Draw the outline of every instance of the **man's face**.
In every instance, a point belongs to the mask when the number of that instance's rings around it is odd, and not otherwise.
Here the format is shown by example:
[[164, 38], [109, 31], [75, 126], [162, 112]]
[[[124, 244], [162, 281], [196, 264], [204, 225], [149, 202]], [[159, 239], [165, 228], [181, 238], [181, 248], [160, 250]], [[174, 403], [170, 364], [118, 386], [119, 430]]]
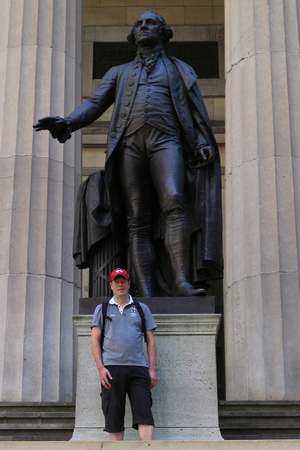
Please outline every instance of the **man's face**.
[[159, 20], [155, 14], [151, 12], [145, 12], [139, 17], [135, 23], [134, 28], [134, 35], [136, 42], [137, 46], [144, 46], [155, 45], [161, 42], [161, 25]]
[[125, 279], [123, 276], [117, 276], [111, 283], [110, 281], [110, 285], [114, 295], [117, 296], [124, 295], [128, 295], [129, 290], [130, 286], [130, 281]]

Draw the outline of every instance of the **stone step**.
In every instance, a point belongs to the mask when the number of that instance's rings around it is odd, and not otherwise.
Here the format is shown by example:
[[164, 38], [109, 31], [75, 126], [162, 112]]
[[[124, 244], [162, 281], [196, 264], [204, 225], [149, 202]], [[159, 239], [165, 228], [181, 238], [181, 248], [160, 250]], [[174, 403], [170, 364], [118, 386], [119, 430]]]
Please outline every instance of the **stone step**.
[[262, 441], [151, 441], [134, 441], [112, 442], [108, 441], [102, 442], [88, 442], [84, 441], [80, 442], [0, 442], [0, 450], [101, 450], [166, 450], [254, 450], [299, 450], [300, 446], [300, 440], [275, 440], [268, 441], [264, 440]]
[[[272, 440], [276, 439], [295, 440], [300, 439], [300, 402], [282, 401], [252, 401], [245, 402], [239, 401], [219, 401], [219, 422], [222, 437], [226, 440]], [[72, 438], [75, 420], [75, 403], [0, 403], [0, 441], [67, 441]]]
[[300, 439], [300, 401], [295, 401], [219, 401], [219, 422], [221, 431], [223, 438], [227, 440], [235, 439], [259, 439]]
[[30, 402], [24, 403], [0, 403], [0, 441], [67, 441], [72, 438], [75, 419], [75, 404], [62, 402], [60, 403], [49, 402], [45, 403], [34, 403]]
[[29, 418], [47, 418], [51, 419], [51, 418], [55, 419], [55, 418], [59, 419], [74, 418], [74, 412], [30, 412], [30, 411], [25, 413], [23, 412], [15, 411], [1, 412], [0, 410], [0, 420], [6, 418], [4, 419], [10, 420], [8, 419]]

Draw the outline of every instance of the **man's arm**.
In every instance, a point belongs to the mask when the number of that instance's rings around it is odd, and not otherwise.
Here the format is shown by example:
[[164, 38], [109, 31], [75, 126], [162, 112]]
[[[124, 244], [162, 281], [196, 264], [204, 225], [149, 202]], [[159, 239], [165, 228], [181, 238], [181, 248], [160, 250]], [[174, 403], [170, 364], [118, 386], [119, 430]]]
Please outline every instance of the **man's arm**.
[[100, 343], [101, 341], [101, 333], [102, 333], [101, 329], [95, 326], [92, 329], [91, 341], [91, 345], [92, 351], [97, 367], [99, 373], [99, 377], [102, 385], [107, 389], [110, 389], [111, 385], [109, 381], [113, 379], [110, 373], [104, 366], [102, 360], [102, 355]]
[[154, 330], [149, 330], [146, 332], [147, 336], [147, 350], [149, 362], [149, 373], [151, 381], [150, 389], [151, 387], [151, 389], [155, 387], [157, 383], [156, 362], [156, 344], [154, 334]]

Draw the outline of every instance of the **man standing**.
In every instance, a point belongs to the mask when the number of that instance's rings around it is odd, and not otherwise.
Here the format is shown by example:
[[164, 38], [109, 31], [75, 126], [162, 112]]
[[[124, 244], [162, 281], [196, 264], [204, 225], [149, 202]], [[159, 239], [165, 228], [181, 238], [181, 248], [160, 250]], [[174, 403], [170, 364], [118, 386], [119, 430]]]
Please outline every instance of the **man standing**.
[[[123, 269], [119, 268], [112, 271], [110, 284], [114, 295], [109, 301], [105, 317], [103, 317], [103, 304], [99, 305], [95, 310], [92, 325], [92, 334], [91, 343], [93, 355], [97, 366], [102, 387], [102, 407], [105, 417], [105, 431], [109, 432], [111, 440], [124, 440], [124, 422], [126, 393], [129, 396], [133, 419], [133, 428], [137, 429], [142, 440], [154, 440], [154, 423], [151, 411], [152, 399], [150, 390], [157, 385], [156, 362], [156, 347], [154, 335], [156, 324], [148, 307], [140, 302], [144, 317], [144, 325], [146, 336], [149, 367], [143, 354], [143, 334], [142, 319], [129, 292], [130, 285], [129, 274]], [[104, 340], [100, 339], [104, 329]]]
[[[221, 174], [219, 153], [197, 83], [197, 76], [192, 68], [178, 59], [167, 57], [162, 48], [174, 34], [161, 16], [151, 11], [146, 11], [136, 21], [128, 38], [129, 42], [138, 46], [137, 58], [130, 63], [111, 68], [104, 76], [94, 94], [66, 118], [48, 117], [41, 119], [35, 127], [37, 131], [49, 129], [53, 137], [63, 142], [70, 137], [72, 132], [88, 125], [98, 118], [114, 103], [107, 147], [105, 173], [111, 211], [111, 225], [114, 236], [121, 240], [128, 234], [131, 261], [140, 296], [151, 297], [156, 295], [159, 280], [157, 258], [154, 241], [162, 240], [165, 253], [162, 266], [170, 267], [169, 276], [163, 278], [170, 294], [179, 296], [206, 295], [205, 289], [201, 282], [222, 276]], [[128, 233], [124, 233], [124, 221]], [[198, 288], [194, 287], [193, 282], [198, 283]]]

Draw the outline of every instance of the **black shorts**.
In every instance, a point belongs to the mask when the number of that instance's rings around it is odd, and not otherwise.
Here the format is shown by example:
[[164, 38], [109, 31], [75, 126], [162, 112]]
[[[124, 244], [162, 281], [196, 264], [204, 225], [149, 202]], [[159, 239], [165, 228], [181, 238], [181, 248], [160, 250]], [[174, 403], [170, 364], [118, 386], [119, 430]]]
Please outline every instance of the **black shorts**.
[[133, 428], [137, 430], [139, 424], [154, 426], [154, 420], [151, 412], [152, 398], [150, 387], [150, 379], [148, 367], [136, 366], [106, 366], [113, 378], [110, 382], [111, 384], [111, 389], [106, 389], [103, 385], [101, 386], [102, 408], [105, 418], [105, 427], [104, 431], [111, 433], [116, 433], [124, 431], [125, 404], [126, 400], [126, 394], [128, 394], [131, 406], [133, 423]]

